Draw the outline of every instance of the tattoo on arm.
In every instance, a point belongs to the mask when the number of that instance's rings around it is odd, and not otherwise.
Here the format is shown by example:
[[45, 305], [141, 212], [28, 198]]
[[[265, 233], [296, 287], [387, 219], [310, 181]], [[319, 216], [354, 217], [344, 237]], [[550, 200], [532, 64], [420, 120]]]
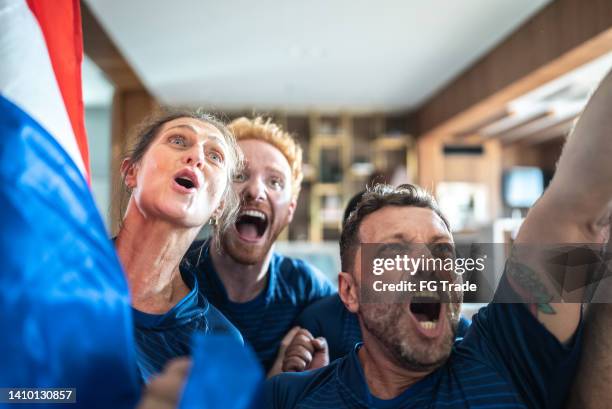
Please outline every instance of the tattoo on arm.
[[529, 306], [530, 311], [535, 315], [539, 312], [550, 315], [557, 313], [551, 304], [553, 297], [545, 285], [541, 281], [538, 274], [531, 268], [525, 264], [514, 260], [510, 260], [510, 265], [508, 270], [509, 274], [508, 278], [511, 286], [525, 301]]

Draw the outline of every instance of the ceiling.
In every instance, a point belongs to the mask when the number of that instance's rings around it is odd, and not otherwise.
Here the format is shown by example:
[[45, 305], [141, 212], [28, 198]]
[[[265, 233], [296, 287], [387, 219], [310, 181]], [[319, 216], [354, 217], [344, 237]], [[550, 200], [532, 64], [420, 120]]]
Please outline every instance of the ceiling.
[[216, 110], [241, 110], [245, 109], [301, 111], [310, 110], [369, 110], [392, 111], [415, 108], [501, 41], [551, 0], [428, 0], [318, 0], [306, 1], [284, 0], [239, 1], [183, 0], [177, 1], [157, 0], [86, 0], [95, 16], [149, 90], [165, 105], [199, 105]]
[[502, 115], [487, 123], [481, 124], [478, 128], [464, 132], [463, 136], [475, 134], [485, 138], [498, 138], [505, 144], [527, 141], [530, 145], [546, 142], [557, 137], [567, 135], [575, 120], [584, 108], [591, 94], [603, 78], [612, 68], [612, 52], [609, 52], [551, 81], [546, 83], [524, 95], [509, 102], [506, 106]]

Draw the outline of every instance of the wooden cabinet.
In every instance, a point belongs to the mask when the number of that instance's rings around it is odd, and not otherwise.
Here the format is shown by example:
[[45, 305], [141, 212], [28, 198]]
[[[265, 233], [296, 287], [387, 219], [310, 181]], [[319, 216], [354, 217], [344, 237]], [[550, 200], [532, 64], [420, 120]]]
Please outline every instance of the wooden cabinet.
[[413, 138], [405, 130], [391, 129], [389, 133], [385, 125], [385, 117], [379, 114], [367, 115], [351, 115], [346, 113], [335, 116], [324, 116], [314, 113], [309, 116], [310, 131], [308, 159], [313, 171], [309, 199], [309, 241], [316, 242], [339, 239], [344, 208], [350, 199], [369, 184], [376, 182], [391, 182], [396, 171], [405, 172], [405, 177], [398, 183], [403, 183], [415, 180], [417, 167]]
[[[403, 114], [388, 116], [380, 114], [358, 113], [320, 113], [298, 114], [282, 112], [269, 113], [258, 113], [265, 117], [270, 117], [295, 137], [302, 147], [304, 155], [303, 169], [304, 177], [293, 222], [279, 237], [278, 241], [304, 241], [319, 242], [327, 240], [338, 240], [340, 233], [341, 221], [345, 206], [352, 196], [374, 182], [398, 182], [415, 181], [417, 169], [416, 154], [413, 138], [408, 132], [408, 116]], [[237, 112], [227, 116], [231, 119], [240, 116], [254, 117], [254, 112]], [[395, 180], [393, 175], [398, 169], [403, 170], [406, 174], [404, 179]]]

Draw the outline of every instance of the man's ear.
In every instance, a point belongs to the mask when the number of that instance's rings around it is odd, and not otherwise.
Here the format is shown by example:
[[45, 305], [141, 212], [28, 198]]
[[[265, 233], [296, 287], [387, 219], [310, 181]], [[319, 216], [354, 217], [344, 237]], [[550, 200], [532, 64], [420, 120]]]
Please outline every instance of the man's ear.
[[130, 158], [125, 158], [122, 162], [120, 169], [121, 174], [123, 177], [125, 185], [129, 189], [133, 189], [136, 185], [137, 170], [135, 165], [131, 163]]
[[352, 313], [356, 314], [359, 310], [359, 303], [358, 288], [355, 280], [352, 274], [344, 272], [340, 272], [338, 275], [338, 293], [342, 301], [347, 309]]
[[289, 206], [289, 211], [287, 220], [287, 224], [289, 224], [292, 222], [297, 205], [297, 197], [295, 197], [291, 199]]

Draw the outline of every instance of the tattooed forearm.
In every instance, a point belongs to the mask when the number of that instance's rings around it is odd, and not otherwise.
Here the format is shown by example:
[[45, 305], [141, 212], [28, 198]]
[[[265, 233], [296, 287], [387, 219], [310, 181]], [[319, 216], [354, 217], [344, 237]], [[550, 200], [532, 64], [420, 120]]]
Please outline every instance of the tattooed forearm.
[[518, 294], [530, 307], [531, 312], [535, 315], [537, 311], [546, 314], [556, 314], [555, 310], [551, 304], [553, 297], [545, 285], [541, 281], [537, 272], [525, 264], [511, 258], [509, 261], [508, 276], [510, 284]]

